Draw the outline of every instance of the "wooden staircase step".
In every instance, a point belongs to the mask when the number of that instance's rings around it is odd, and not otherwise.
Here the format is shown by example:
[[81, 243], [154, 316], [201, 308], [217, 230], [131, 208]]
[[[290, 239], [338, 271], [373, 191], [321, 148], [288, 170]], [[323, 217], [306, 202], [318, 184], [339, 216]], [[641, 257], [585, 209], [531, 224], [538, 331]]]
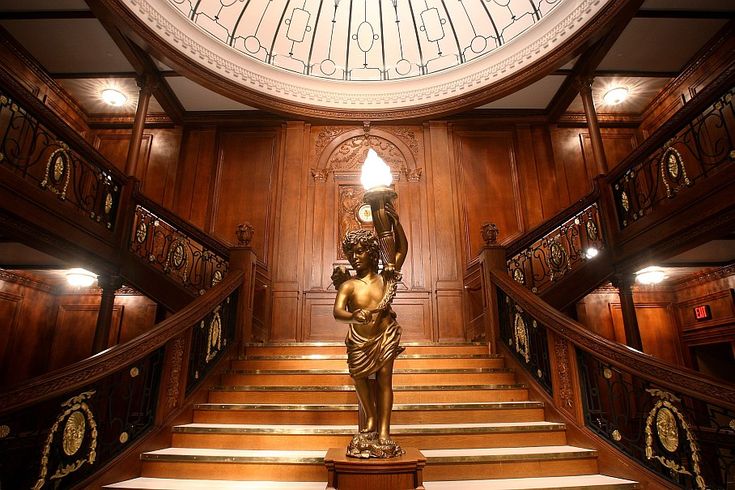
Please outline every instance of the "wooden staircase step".
[[[324, 355], [309, 355], [254, 356], [248, 355], [241, 359], [233, 360], [232, 369], [345, 369], [347, 358], [346, 354]], [[395, 360], [394, 369], [411, 368], [504, 368], [504, 359], [498, 355], [476, 354], [472, 355], [454, 354], [424, 355], [420, 354], [414, 355], [402, 354]]]
[[[452, 481], [432, 481], [424, 482], [426, 490], [591, 490], [628, 490], [637, 488], [636, 482], [598, 474], [555, 477]], [[148, 490], [324, 490], [325, 482], [284, 482], [262, 481], [216, 480], [202, 480], [158, 478], [136, 478], [126, 481], [104, 486], [107, 489]]]
[[325, 490], [326, 482], [293, 482], [259, 481], [221, 480], [188, 479], [174, 478], [155, 478], [142, 477], [104, 486], [105, 489], [150, 490]]
[[[346, 447], [357, 429], [357, 425], [273, 425], [251, 424], [205, 424], [193, 423], [173, 427], [172, 445], [178, 447], [272, 449], [286, 448], [304, 450], [314, 450], [333, 447]], [[565, 424], [542, 421], [534, 422], [517, 422], [407, 425], [409, 424], [391, 424], [391, 435], [400, 444], [408, 447], [431, 448], [478, 448], [485, 447], [561, 445], [566, 444]]]
[[[242, 386], [214, 386], [209, 394], [209, 403], [336, 403], [340, 404], [357, 402], [354, 385], [312, 386], [271, 386], [246, 385]], [[394, 403], [423, 403], [444, 402], [449, 403], [511, 401], [528, 401], [528, 392], [525, 384], [515, 384], [491, 385], [487, 384], [477, 385], [410, 386], [394, 386]]]
[[598, 474], [583, 475], [531, 478], [519, 478], [483, 480], [443, 481], [424, 481], [425, 490], [628, 490], [638, 488], [637, 482]]
[[[270, 424], [349, 424], [357, 421], [357, 404], [217, 404], [209, 403], [195, 405], [194, 423], [247, 423]], [[543, 420], [544, 414], [542, 402], [522, 401], [518, 402], [453, 403], [397, 404], [393, 406], [392, 420], [393, 424], [405, 424], [481, 422], [522, 422]]]
[[[330, 342], [302, 343], [285, 342], [281, 343], [257, 344], [246, 344], [245, 351], [247, 356], [265, 356], [276, 355], [345, 354], [345, 346], [343, 342]], [[488, 345], [481, 343], [419, 343], [404, 342], [400, 344], [406, 348], [403, 354], [464, 354], [488, 354]]]
[[[351, 384], [352, 380], [347, 369], [329, 369], [325, 370], [232, 370], [222, 376], [222, 383], [228, 385], [244, 385], [253, 384], [273, 386], [307, 386], [314, 385], [321, 386]], [[515, 382], [515, 374], [510, 368], [466, 368], [444, 369], [425, 369], [395, 369], [393, 376], [394, 385], [468, 384], [482, 383], [507, 384]]]
[[424, 480], [456, 480], [519, 477], [542, 477], [583, 475], [597, 472], [597, 451], [566, 445], [550, 446], [513, 447], [445, 449], [422, 449], [421, 451], [427, 459], [424, 475]]

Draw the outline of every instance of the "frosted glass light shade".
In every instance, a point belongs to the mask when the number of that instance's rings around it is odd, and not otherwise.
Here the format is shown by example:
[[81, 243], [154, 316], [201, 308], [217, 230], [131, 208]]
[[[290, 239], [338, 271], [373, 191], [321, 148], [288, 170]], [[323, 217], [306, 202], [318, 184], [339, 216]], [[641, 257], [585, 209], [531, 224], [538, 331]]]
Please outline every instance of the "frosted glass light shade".
[[663, 281], [667, 276], [664, 271], [664, 270], [659, 267], [652, 266], [643, 269], [635, 273], [637, 282], [648, 285], [653, 284], [657, 284]]
[[102, 91], [101, 94], [102, 99], [108, 104], [116, 107], [123, 106], [127, 101], [127, 97], [121, 92], [115, 89], [109, 88]]
[[362, 166], [361, 177], [361, 182], [365, 190], [368, 190], [380, 187], [388, 187], [392, 182], [392, 175], [388, 166], [372, 148], [370, 148], [365, 161]]
[[603, 99], [606, 104], [611, 105], [615, 105], [619, 104], [625, 100], [628, 96], [629, 92], [628, 88], [624, 87], [616, 87], [604, 93]]
[[97, 275], [91, 272], [81, 268], [72, 268], [65, 273], [68, 284], [75, 287], [88, 287], [92, 285], [97, 279]]

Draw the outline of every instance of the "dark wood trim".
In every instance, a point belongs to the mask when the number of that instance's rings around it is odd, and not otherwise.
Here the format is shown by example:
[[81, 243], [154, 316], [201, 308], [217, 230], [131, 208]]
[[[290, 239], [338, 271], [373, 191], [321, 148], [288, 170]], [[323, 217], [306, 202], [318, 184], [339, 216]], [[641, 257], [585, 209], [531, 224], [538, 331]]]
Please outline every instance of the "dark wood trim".
[[18, 11], [8, 11], [0, 12], [0, 20], [58, 20], [81, 19], [94, 19], [95, 15], [89, 10], [43, 10], [31, 11], [20, 10]]
[[[90, 114], [87, 121], [90, 128], [97, 129], [129, 129], [133, 127], [134, 118], [134, 114], [122, 115], [100, 114]], [[174, 122], [167, 114], [161, 113], [146, 114], [145, 125], [146, 128], [155, 128], [171, 127], [176, 126]]]
[[[657, 71], [635, 70], [595, 70], [593, 75], [596, 77], [620, 77], [643, 78], [673, 78], [678, 76], [680, 72], [674, 71]], [[549, 74], [551, 75], [560, 76], [568, 76], [576, 74], [573, 69], [559, 69]]]
[[578, 93], [575, 79], [583, 79], [592, 77], [599, 64], [604, 58], [622, 33], [642, 3], [642, 0], [636, 0], [628, 3], [616, 17], [615, 22], [595, 44], [582, 54], [573, 67], [573, 74], [569, 75], [557, 92], [547, 107], [550, 121], [555, 122], [564, 114]]
[[729, 20], [735, 18], [735, 10], [728, 11], [726, 10], [714, 10], [710, 11], [704, 10], [677, 10], [647, 9], [642, 9], [634, 16], [637, 18], [675, 19], [716, 19]]
[[[116, 78], [124, 78], [135, 79], [139, 75], [134, 71], [132, 72], [82, 72], [56, 73], [49, 73], [49, 76], [56, 80], [71, 79], [83, 79]], [[172, 70], [158, 72], [163, 77], [179, 77], [180, 75], [176, 72]]]
[[152, 94], [167, 114], [176, 124], [180, 124], [185, 114], [185, 109], [165, 79], [161, 74], [151, 56], [134, 43], [119, 30], [111, 13], [98, 2], [94, 2], [90, 5], [93, 12], [128, 61], [133, 67], [138, 77], [145, 77], [152, 85], [153, 89]]

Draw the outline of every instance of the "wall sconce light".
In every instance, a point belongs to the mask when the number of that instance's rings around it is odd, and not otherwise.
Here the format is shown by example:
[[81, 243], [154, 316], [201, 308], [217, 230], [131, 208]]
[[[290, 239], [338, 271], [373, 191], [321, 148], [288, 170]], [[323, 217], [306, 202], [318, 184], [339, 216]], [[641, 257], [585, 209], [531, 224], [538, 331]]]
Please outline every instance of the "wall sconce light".
[[603, 101], [608, 105], [616, 105], [621, 103], [627, 98], [629, 93], [629, 89], [625, 87], [616, 87], [609, 90], [605, 93], [603, 97]]
[[65, 274], [68, 284], [75, 287], [88, 287], [92, 285], [97, 279], [97, 275], [87, 270], [80, 268], [73, 268], [68, 270]]
[[651, 266], [643, 269], [635, 273], [636, 281], [641, 284], [648, 285], [657, 284], [662, 282], [667, 276], [662, 268], [655, 266]]
[[121, 92], [115, 89], [109, 88], [102, 90], [101, 95], [103, 101], [108, 104], [112, 106], [119, 107], [124, 105], [127, 101], [127, 97]]

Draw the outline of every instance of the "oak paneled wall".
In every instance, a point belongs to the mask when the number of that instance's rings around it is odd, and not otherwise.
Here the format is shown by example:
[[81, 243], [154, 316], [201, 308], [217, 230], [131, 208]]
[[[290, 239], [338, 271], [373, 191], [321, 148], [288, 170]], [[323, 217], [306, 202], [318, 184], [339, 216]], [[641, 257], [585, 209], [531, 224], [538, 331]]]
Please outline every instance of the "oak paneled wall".
[[[58, 287], [3, 271], [4, 279], [0, 279], [0, 372], [0, 385], [7, 387], [84, 359], [91, 353], [100, 301], [100, 293], [89, 294], [83, 291], [76, 293], [60, 292]], [[109, 339], [110, 345], [126, 342], [149, 330], [155, 323], [157, 305], [143, 295], [126, 293], [116, 296]]]
[[[179, 155], [182, 139], [182, 132], [180, 128], [149, 128], [144, 131], [140, 150], [136, 176], [141, 182], [141, 191], [149, 198], [169, 209], [173, 208]], [[93, 146], [106, 158], [121, 171], [125, 172], [125, 167], [131, 134], [130, 130], [109, 129], [111, 130], [95, 130]]]

